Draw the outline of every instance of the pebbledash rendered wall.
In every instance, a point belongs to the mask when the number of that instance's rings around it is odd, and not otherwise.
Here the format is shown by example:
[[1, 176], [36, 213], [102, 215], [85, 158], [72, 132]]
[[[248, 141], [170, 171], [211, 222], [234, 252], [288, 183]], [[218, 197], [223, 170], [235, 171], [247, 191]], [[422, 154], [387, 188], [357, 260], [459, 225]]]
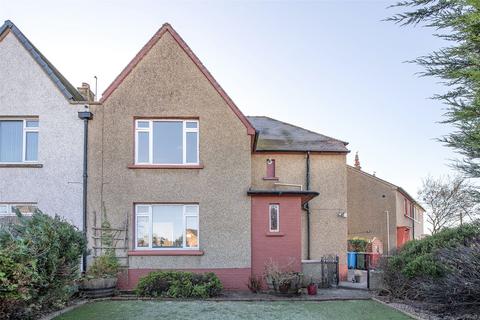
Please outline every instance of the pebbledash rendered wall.
[[21, 44], [13, 33], [9, 32], [0, 42], [0, 118], [11, 116], [34, 116], [39, 118], [39, 130], [38, 163], [43, 166], [39, 168], [25, 167], [8, 167], [0, 165], [0, 202], [6, 203], [19, 202], [35, 202], [43, 212], [53, 215], [57, 214], [63, 216], [82, 229], [82, 174], [83, 152], [83, 123], [78, 117], [77, 111], [83, 109], [83, 105], [72, 105], [62, 94], [58, 88]]
[[[346, 154], [311, 153], [310, 158], [311, 171], [310, 184], [310, 190], [321, 193], [309, 202], [311, 212], [310, 221], [311, 230], [310, 243], [310, 260], [316, 260], [327, 255], [339, 255], [340, 269], [342, 277], [346, 276], [347, 269], [346, 262], [347, 236], [347, 219], [338, 215], [347, 211]], [[252, 159], [252, 181], [254, 188], [265, 189], [275, 189], [274, 183], [300, 184], [306, 190], [306, 153], [271, 153], [254, 153]], [[302, 260], [307, 259], [307, 231], [306, 213], [302, 209], [300, 213], [302, 217]], [[266, 176], [266, 159], [275, 159], [275, 171], [279, 181], [262, 179]], [[278, 186], [277, 188], [286, 188], [283, 186]]]
[[[251, 139], [245, 126], [170, 33], [166, 32], [106, 100], [102, 105], [92, 106], [94, 117], [89, 126], [89, 198], [88, 213], [89, 225], [93, 224], [95, 213], [98, 222], [103, 202], [112, 226], [122, 226], [127, 216], [130, 227], [128, 231], [128, 250], [134, 250], [134, 233], [132, 229], [134, 203], [199, 203], [200, 249], [204, 254], [195, 256], [141, 255], [128, 254], [129, 269], [127, 276], [121, 279], [120, 286], [127, 289], [135, 286], [138, 278], [152, 270], [167, 269], [180, 269], [200, 271], [213, 271], [219, 275], [227, 289], [245, 289], [251, 270], [251, 203], [247, 191], [251, 184]], [[134, 163], [134, 117], [199, 117], [199, 159], [204, 169], [137, 169], [127, 168]], [[92, 232], [90, 227], [88, 237], [92, 247]]]

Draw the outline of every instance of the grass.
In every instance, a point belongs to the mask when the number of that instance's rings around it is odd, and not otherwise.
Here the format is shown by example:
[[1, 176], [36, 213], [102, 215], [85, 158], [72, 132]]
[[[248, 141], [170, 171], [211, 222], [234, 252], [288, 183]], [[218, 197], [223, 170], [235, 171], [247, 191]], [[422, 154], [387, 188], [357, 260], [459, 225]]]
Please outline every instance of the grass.
[[310, 302], [232, 302], [224, 301], [220, 302], [206, 301], [105, 301], [89, 303], [77, 308], [58, 317], [54, 320], [111, 319], [119, 320], [126, 319], [144, 320], [163, 319], [171, 320], [178, 319], [213, 320], [254, 319], [276, 320], [291, 319], [344, 320], [369, 320], [380, 319], [401, 320], [410, 318], [395, 310], [371, 300]]

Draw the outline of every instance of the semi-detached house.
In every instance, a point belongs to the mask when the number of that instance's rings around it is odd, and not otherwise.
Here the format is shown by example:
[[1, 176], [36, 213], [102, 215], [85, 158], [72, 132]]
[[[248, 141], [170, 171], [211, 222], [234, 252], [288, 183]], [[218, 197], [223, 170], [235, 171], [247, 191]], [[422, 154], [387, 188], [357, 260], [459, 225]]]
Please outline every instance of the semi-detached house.
[[89, 122], [88, 232], [91, 247], [95, 247], [95, 234], [105, 216], [113, 226], [126, 226], [126, 240], [117, 253], [127, 267], [118, 286], [124, 289], [133, 288], [140, 277], [153, 270], [172, 269], [216, 272], [227, 289], [245, 289], [250, 275], [262, 276], [266, 262], [271, 259], [281, 264], [289, 264], [297, 271], [302, 271], [302, 261], [316, 259], [329, 254], [339, 256], [342, 276], [346, 273], [347, 198], [346, 155], [348, 151], [344, 142], [266, 117], [245, 117], [173, 28], [166, 23], [149, 41], [105, 91], [99, 105], [90, 106], [95, 118]]
[[314, 261], [328, 255], [339, 256], [341, 279], [346, 277], [347, 203], [347, 186], [355, 182], [346, 163], [347, 143], [336, 139], [267, 117], [246, 117], [223, 90], [187, 45], [169, 24], [165, 24], [140, 51], [107, 89], [98, 103], [86, 84], [76, 90], [20, 31], [12, 22], [8, 21], [0, 28], [0, 199], [0, 222], [13, 215], [16, 208], [27, 214], [38, 208], [50, 214], [61, 214], [80, 228], [86, 228], [91, 254], [84, 262], [91, 263], [105, 248], [99, 243], [102, 223], [108, 220], [115, 230], [116, 253], [125, 268], [120, 277], [120, 289], [133, 289], [140, 277], [153, 270], [189, 270], [197, 272], [214, 271], [227, 289], [246, 289], [249, 276], [262, 276], [266, 262], [271, 260], [299, 271], [305, 270]]
[[6, 21], [0, 28], [0, 222], [11, 221], [15, 215], [16, 209], [27, 215], [32, 213], [37, 208], [49, 213], [61, 215], [81, 229], [83, 228], [82, 210], [83, 184], [82, 168], [83, 164], [83, 149], [84, 125], [77, 112], [84, 110], [83, 97], [11, 21]]

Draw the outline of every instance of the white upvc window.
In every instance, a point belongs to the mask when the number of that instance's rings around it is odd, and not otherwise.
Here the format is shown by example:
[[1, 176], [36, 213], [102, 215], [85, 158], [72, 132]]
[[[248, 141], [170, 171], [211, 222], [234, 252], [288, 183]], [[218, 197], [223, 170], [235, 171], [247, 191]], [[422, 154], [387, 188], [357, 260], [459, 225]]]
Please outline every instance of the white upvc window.
[[35, 211], [37, 209], [37, 205], [33, 203], [0, 203], [0, 216], [14, 216], [16, 215], [16, 211], [19, 210], [22, 215], [32, 215]]
[[135, 122], [135, 164], [166, 165], [195, 165], [199, 164], [199, 120], [161, 119], [137, 119]]
[[279, 222], [280, 215], [279, 208], [279, 204], [270, 204], [269, 207], [269, 232], [279, 232], [280, 230], [279, 226], [280, 220]]
[[140, 250], [148, 250], [155, 249], [164, 250], [199, 249], [199, 206], [195, 204], [137, 204], [135, 207], [135, 249]]
[[26, 119], [0, 119], [0, 163], [33, 163], [38, 161], [38, 146], [39, 124], [38, 118]]

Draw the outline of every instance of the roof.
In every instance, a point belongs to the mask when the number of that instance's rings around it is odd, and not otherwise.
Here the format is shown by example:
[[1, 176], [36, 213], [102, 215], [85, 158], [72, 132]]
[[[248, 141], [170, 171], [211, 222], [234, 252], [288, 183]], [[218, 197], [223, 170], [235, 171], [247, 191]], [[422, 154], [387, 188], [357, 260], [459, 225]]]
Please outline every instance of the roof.
[[253, 189], [249, 189], [246, 193], [250, 196], [294, 196], [301, 197], [302, 203], [303, 204], [309, 201], [315, 197], [319, 195], [319, 193], [315, 191], [305, 190], [271, 190]]
[[35, 47], [15, 25], [14, 23], [7, 19], [4, 24], [0, 28], [0, 39], [2, 39], [2, 35], [7, 32], [10, 31], [16, 36], [19, 41], [51, 79], [65, 97], [70, 100], [77, 101], [82, 101], [86, 100], [83, 97], [67, 79], [55, 68], [51, 62], [47, 60], [43, 54]]
[[349, 151], [345, 146], [349, 143], [339, 140], [281, 121], [264, 116], [250, 116], [247, 117], [254, 127], [257, 132], [257, 141], [255, 151], [294, 152], [306, 152], [304, 151], [321, 152], [348, 153]]
[[420, 203], [414, 198], [404, 189], [403, 188], [378, 177], [361, 170], [347, 164], [347, 168], [354, 172], [362, 174], [381, 183], [385, 184], [398, 191], [412, 202], [414, 203], [424, 211], [426, 211]]
[[108, 98], [118, 87], [129, 74], [164, 34], [168, 32], [203, 74], [231, 109], [245, 126], [248, 134], [253, 136], [256, 133], [253, 127], [245, 116], [235, 104], [202, 63], [176, 31], [173, 28], [170, 24], [165, 23], [153, 36], [115, 79], [104, 92], [100, 101], [102, 103], [108, 99]]

